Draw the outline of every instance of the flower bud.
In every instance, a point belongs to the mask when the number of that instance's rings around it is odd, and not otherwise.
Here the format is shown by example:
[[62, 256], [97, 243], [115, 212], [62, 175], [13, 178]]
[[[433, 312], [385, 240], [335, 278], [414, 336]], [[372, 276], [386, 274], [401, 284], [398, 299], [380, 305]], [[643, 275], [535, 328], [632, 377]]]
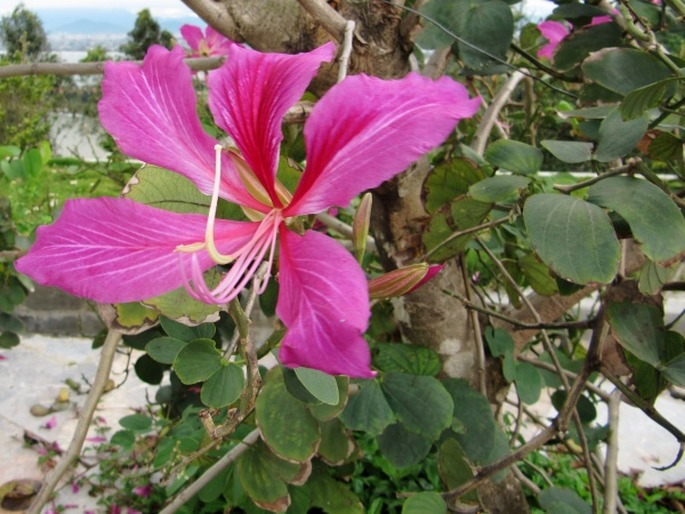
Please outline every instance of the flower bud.
[[370, 222], [372, 203], [372, 197], [371, 193], [366, 193], [363, 197], [353, 219], [352, 232], [352, 239], [357, 260], [361, 263], [366, 249]]
[[371, 299], [380, 299], [401, 296], [413, 291], [435, 276], [445, 266], [441, 265], [430, 265], [426, 263], [418, 263], [400, 269], [394, 270], [369, 281], [369, 293]]

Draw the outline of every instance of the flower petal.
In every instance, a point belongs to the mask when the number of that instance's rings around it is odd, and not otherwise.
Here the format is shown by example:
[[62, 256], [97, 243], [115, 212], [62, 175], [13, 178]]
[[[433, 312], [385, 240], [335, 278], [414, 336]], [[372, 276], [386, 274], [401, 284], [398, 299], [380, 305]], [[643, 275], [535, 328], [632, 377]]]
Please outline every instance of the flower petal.
[[212, 27], [208, 25], [205, 30], [207, 43], [210, 56], [219, 56], [228, 55], [233, 42], [217, 31]]
[[[40, 284], [59, 287], [70, 293], [102, 303], [119, 303], [142, 300], [173, 290], [183, 285], [190, 276], [191, 252], [175, 251], [179, 245], [188, 245], [204, 241], [207, 217], [197, 214], [177, 214], [137, 203], [127, 199], [102, 198], [71, 200], [66, 203], [62, 213], [55, 223], [38, 229], [36, 242], [27, 255], [16, 261], [15, 268]], [[258, 223], [218, 220], [215, 229], [216, 247], [223, 253], [229, 253], [248, 242]], [[214, 263], [205, 250], [197, 251], [202, 268], [209, 269]]]
[[231, 47], [227, 61], [221, 68], [209, 74], [209, 105], [217, 124], [234, 139], [244, 158], [268, 193], [275, 206], [282, 205], [275, 192], [274, 183], [280, 144], [282, 139], [281, 122], [287, 110], [299, 100], [322, 62], [331, 60], [334, 54], [335, 47], [331, 42], [310, 52], [295, 55], [262, 53], [235, 45]]
[[200, 44], [201, 40], [204, 39], [204, 36], [201, 29], [197, 26], [188, 24], [185, 24], [180, 27], [180, 32], [182, 36], [188, 44], [194, 55], [199, 52]]
[[353, 377], [371, 377], [375, 375], [370, 368], [370, 352], [363, 335], [368, 325], [370, 311], [366, 280], [363, 272], [353, 257], [343, 247], [327, 236], [314, 231], [307, 231], [303, 237], [282, 227], [280, 243], [279, 295], [276, 312], [288, 329], [279, 350], [279, 358], [284, 365], [295, 367], [302, 366], [320, 370], [330, 374], [343, 374]]
[[402, 171], [424, 154], [445, 140], [460, 119], [472, 116], [480, 105], [480, 98], [470, 99], [464, 86], [445, 76], [437, 81], [412, 73], [402, 79], [387, 81], [363, 75], [352, 76], [335, 86], [317, 103], [305, 125], [304, 132], [307, 151], [307, 166], [290, 206], [284, 211], [287, 216], [320, 212], [333, 205], [344, 206], [354, 197], [363, 191], [375, 187]]
[[555, 51], [563, 39], [564, 39], [569, 35], [570, 31], [568, 27], [563, 23], [555, 21], [545, 21], [537, 25], [537, 27], [543, 37], [550, 42], [537, 51], [537, 56], [552, 59]]
[[[132, 157], [179, 173], [192, 180], [203, 193], [211, 195], [215, 171], [215, 156], [214, 145], [218, 143], [204, 132], [197, 114], [195, 93], [193, 88], [191, 71], [183, 61], [184, 53], [182, 47], [176, 46], [171, 52], [160, 46], [153, 46], [148, 50], [142, 67], [132, 63], [106, 63], [102, 86], [103, 97], [99, 104], [100, 119], [106, 130], [112, 135], [123, 152]], [[221, 196], [230, 201], [254, 208], [260, 208], [260, 204], [249, 195], [240, 181], [232, 163], [228, 157], [223, 156]]]

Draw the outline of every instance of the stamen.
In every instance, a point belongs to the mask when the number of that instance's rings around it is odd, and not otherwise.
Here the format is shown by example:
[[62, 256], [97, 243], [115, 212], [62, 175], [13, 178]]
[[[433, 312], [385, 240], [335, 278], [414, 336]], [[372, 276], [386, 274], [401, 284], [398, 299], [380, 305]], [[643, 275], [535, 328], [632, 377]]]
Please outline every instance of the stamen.
[[214, 239], [214, 229], [221, 179], [221, 168], [222, 146], [218, 144], [214, 146], [215, 154], [215, 176], [205, 235], [205, 241], [208, 253], [217, 264], [228, 264], [236, 258], [230, 255], [223, 255], [217, 250]]

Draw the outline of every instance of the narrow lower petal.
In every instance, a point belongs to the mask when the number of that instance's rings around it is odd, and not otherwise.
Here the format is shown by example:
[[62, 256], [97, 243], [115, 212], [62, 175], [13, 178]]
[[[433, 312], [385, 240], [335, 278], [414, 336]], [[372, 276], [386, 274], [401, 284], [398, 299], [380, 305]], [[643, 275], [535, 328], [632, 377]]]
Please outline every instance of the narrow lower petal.
[[279, 358], [284, 365], [295, 367], [301, 366], [320, 370], [330, 374], [342, 374], [354, 377], [371, 377], [375, 374], [370, 369], [370, 352], [363, 335], [368, 325], [370, 313], [366, 277], [354, 258], [339, 244], [327, 236], [314, 231], [307, 231], [303, 237], [282, 227], [280, 237], [279, 295], [276, 312], [288, 329], [279, 350]]
[[[16, 268], [40, 284], [58, 287], [72, 294], [102, 303], [117, 303], [143, 300], [175, 289], [183, 285], [190, 275], [192, 252], [176, 251], [180, 245], [191, 245], [204, 242], [207, 217], [197, 214], [178, 214], [140, 204], [127, 199], [102, 198], [71, 200], [66, 203], [62, 213], [54, 224], [38, 228], [36, 241], [27, 255], [15, 262]], [[258, 225], [254, 223], [218, 220], [215, 229], [216, 244], [220, 251], [229, 253], [248, 242]], [[203, 271], [215, 264], [205, 250], [198, 250], [197, 257]]]
[[180, 27], [180, 32], [182, 36], [188, 44], [193, 53], [194, 54], [198, 53], [200, 48], [200, 43], [204, 38], [202, 31], [198, 26], [187, 24], [185, 24]]
[[227, 61], [220, 69], [210, 73], [208, 82], [209, 88], [209, 105], [217, 124], [234, 139], [244, 158], [269, 195], [274, 206], [280, 207], [281, 203], [275, 192], [274, 183], [280, 144], [282, 139], [281, 122], [287, 110], [299, 100], [322, 62], [333, 59], [335, 47], [330, 43], [311, 52], [294, 55], [266, 53], [261, 53], [235, 45], [231, 47]]
[[[153, 46], [148, 50], [142, 67], [132, 63], [106, 63], [102, 86], [103, 97], [98, 106], [102, 125], [113, 137], [122, 151], [133, 158], [177, 172], [193, 181], [204, 194], [211, 194], [214, 175], [215, 146], [217, 142], [203, 131], [197, 112], [191, 71], [183, 61], [184, 53], [182, 48], [177, 45], [171, 52], [160, 46]], [[261, 208], [259, 204], [246, 192], [230, 160], [224, 156], [222, 167], [222, 179], [221, 196], [230, 201], [254, 208]]]
[[480, 98], [470, 99], [464, 86], [447, 77], [435, 81], [412, 72], [402, 79], [388, 81], [363, 75], [352, 76], [335, 86], [317, 103], [305, 125], [304, 132], [307, 154], [307, 166], [290, 206], [285, 211], [286, 216], [319, 212], [333, 205], [344, 206], [361, 192], [375, 187], [407, 168], [410, 164], [445, 140], [460, 119], [473, 116], [480, 106]]

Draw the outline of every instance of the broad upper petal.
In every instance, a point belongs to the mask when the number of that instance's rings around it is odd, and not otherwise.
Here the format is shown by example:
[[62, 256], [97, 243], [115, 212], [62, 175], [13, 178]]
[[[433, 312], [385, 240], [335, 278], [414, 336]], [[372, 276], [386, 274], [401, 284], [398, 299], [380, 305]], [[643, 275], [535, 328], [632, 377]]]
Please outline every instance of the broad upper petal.
[[[198, 214], [179, 214], [136, 203], [129, 199], [102, 198], [70, 200], [66, 202], [62, 213], [54, 224], [38, 228], [36, 241], [27, 255], [15, 262], [16, 268], [40, 284], [59, 287], [70, 293], [102, 303], [116, 303], [143, 300], [175, 289], [183, 285], [190, 276], [191, 253], [174, 251], [180, 245], [187, 245], [204, 241], [206, 217]], [[247, 242], [257, 227], [257, 223], [218, 220], [215, 230], [216, 243], [219, 251], [228, 254]], [[198, 252], [199, 261], [205, 270], [215, 264], [203, 249]]]
[[352, 76], [335, 86], [317, 103], [305, 125], [304, 132], [307, 154], [307, 166], [290, 205], [285, 211], [286, 215], [306, 214], [319, 212], [333, 205], [344, 206], [354, 197], [363, 191], [375, 187], [402, 171], [424, 154], [444, 141], [460, 119], [472, 116], [480, 105], [480, 98], [470, 99], [464, 86], [445, 76], [437, 81], [412, 73], [402, 79], [388, 81], [363, 75]]
[[370, 313], [366, 277], [354, 258], [341, 246], [326, 235], [313, 231], [307, 231], [302, 237], [282, 227], [280, 235], [279, 272], [279, 295], [276, 312], [288, 329], [279, 350], [279, 358], [284, 365], [295, 367], [301, 366], [320, 370], [330, 374], [343, 374], [355, 377], [370, 377], [374, 375], [370, 367], [370, 352], [363, 335], [368, 325]]
[[[215, 140], [204, 132], [197, 114], [195, 93], [193, 88], [191, 71], [183, 61], [184, 53], [182, 47], [176, 46], [171, 52], [160, 46], [153, 46], [147, 52], [142, 67], [132, 63], [106, 63], [102, 86], [103, 97], [98, 106], [102, 124], [113, 137], [123, 152], [132, 157], [179, 173], [192, 180], [203, 193], [211, 195], [215, 171]], [[223, 156], [221, 196], [228, 200], [255, 208], [261, 207], [245, 190], [229, 158]]]
[[180, 27], [180, 32], [182, 36], [188, 44], [193, 53], [196, 54], [200, 51], [200, 43], [204, 37], [201, 29], [197, 26], [188, 24], [185, 24]]
[[274, 177], [276, 172], [280, 143], [282, 139], [281, 123], [286, 111], [299, 100], [322, 62], [332, 59], [335, 47], [331, 42], [310, 52], [295, 55], [262, 53], [235, 45], [230, 48], [226, 63], [218, 70], [211, 72], [209, 76], [209, 105], [217, 124], [234, 139], [244, 158], [268, 193], [275, 206], [281, 205], [274, 190]]

